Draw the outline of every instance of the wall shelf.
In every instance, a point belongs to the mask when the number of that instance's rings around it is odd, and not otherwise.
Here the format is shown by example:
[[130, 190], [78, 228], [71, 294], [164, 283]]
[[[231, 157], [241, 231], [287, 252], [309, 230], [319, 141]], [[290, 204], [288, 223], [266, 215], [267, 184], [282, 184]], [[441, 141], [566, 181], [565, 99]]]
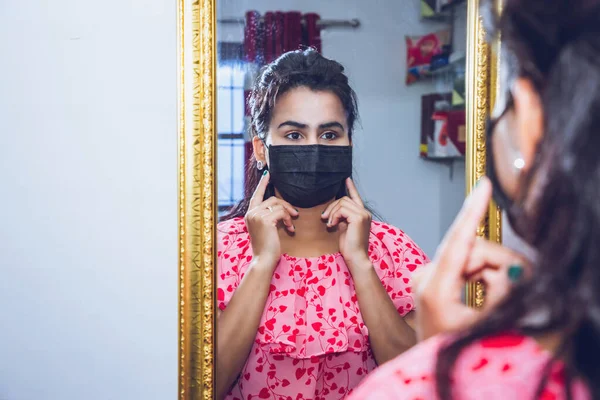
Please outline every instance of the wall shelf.
[[456, 7], [463, 4], [467, 4], [465, 0], [453, 0], [452, 2], [441, 7], [442, 12], [446, 12], [451, 10]]

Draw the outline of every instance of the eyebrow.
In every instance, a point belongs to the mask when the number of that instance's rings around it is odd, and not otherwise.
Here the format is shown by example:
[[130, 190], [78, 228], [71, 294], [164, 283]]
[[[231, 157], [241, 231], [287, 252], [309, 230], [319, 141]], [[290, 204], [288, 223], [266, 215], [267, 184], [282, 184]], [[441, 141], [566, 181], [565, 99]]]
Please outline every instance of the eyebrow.
[[[306, 129], [309, 125], [298, 122], [289, 120], [282, 123], [278, 126], [278, 129], [283, 127], [285, 126], [289, 126], [294, 127], [300, 129]], [[319, 125], [319, 129], [338, 128], [344, 131], [344, 128], [342, 124], [334, 121], [335, 122], [330, 122], [322, 124]]]
[[327, 123], [319, 125], [319, 128], [322, 129], [334, 128], [336, 127], [342, 130], [343, 131], [345, 130], [342, 124], [338, 122], [331, 122]]
[[289, 120], [282, 123], [278, 126], [278, 129], [283, 127], [285, 126], [289, 126], [294, 127], [300, 129], [304, 129], [308, 127], [308, 125], [304, 124], [294, 121], [289, 121]]

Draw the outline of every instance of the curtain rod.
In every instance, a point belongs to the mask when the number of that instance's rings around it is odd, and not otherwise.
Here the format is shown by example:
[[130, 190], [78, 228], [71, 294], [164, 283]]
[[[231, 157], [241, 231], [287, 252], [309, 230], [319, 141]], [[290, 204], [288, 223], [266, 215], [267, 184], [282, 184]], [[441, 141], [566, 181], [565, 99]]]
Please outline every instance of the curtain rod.
[[[318, 26], [322, 28], [329, 28], [342, 27], [357, 28], [360, 26], [360, 22], [358, 19], [344, 20], [326, 20], [319, 20], [317, 23]], [[225, 18], [217, 20], [219, 23], [228, 24], [236, 24], [245, 25], [245, 19], [239, 18]], [[259, 19], [263, 22], [263, 17]]]

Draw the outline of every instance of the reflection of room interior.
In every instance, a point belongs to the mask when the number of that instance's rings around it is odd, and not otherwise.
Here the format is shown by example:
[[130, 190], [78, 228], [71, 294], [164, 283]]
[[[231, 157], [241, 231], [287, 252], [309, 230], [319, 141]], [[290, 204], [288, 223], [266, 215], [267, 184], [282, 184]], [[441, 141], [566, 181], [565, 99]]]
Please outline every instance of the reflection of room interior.
[[[370, 205], [390, 223], [400, 227], [416, 241], [428, 254], [432, 254], [463, 202], [465, 190], [464, 147], [464, 71], [466, 40], [466, 6], [463, 2], [438, 4], [419, 0], [367, 2], [360, 0], [317, 1], [223, 0], [218, 3], [217, 39], [219, 51], [217, 108], [218, 112], [218, 190], [219, 208], [222, 213], [243, 195], [243, 168], [248, 156], [247, 136], [245, 130], [244, 94], [260, 66], [280, 54], [285, 46], [269, 42], [277, 39], [262, 31], [269, 50], [254, 47], [248, 40], [254, 22], [261, 24], [282, 18], [287, 39], [306, 46], [320, 47], [324, 56], [334, 59], [344, 65], [359, 99], [360, 123], [354, 137], [356, 180]], [[411, 45], [409, 38], [417, 38], [412, 47], [424, 51], [415, 58], [417, 64], [410, 65]], [[420, 71], [417, 80], [408, 79], [412, 70]], [[297, 19], [301, 22], [301, 29], [289, 28]], [[433, 43], [427, 39], [440, 32]]]

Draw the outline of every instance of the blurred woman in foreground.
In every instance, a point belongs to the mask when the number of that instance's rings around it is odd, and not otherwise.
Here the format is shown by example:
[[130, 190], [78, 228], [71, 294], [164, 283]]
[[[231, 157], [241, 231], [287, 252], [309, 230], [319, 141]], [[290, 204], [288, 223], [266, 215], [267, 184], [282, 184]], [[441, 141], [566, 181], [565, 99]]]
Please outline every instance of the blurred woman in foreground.
[[[356, 399], [559, 399], [600, 398], [600, 156], [600, 0], [505, 0], [502, 15], [489, 19], [489, 31], [502, 36], [501, 69], [503, 94], [488, 126], [488, 179], [483, 179], [472, 194], [440, 247], [432, 264], [424, 270], [417, 283], [417, 335], [423, 342], [373, 373], [353, 394]], [[528, 269], [518, 255], [498, 245], [475, 239], [476, 228], [487, 209], [491, 194], [507, 213], [515, 231], [534, 248], [537, 254], [535, 263]], [[486, 309], [478, 313], [461, 304], [459, 294], [461, 286], [470, 279], [482, 279], [486, 285]]]

